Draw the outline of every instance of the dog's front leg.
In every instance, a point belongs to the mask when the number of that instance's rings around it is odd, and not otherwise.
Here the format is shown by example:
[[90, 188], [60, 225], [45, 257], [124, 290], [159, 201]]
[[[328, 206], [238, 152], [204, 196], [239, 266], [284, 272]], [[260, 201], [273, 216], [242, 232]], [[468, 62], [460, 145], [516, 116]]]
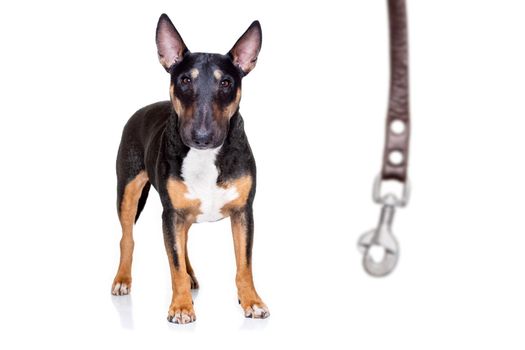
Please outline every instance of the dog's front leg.
[[253, 280], [251, 261], [251, 255], [252, 251], [254, 227], [253, 222], [253, 214], [251, 206], [247, 205], [246, 207], [231, 214], [231, 223], [235, 250], [237, 270], [236, 278], [236, 282], [238, 293], [239, 302], [244, 310], [245, 317], [254, 318], [265, 318], [270, 315], [269, 310], [256, 292]]
[[173, 292], [172, 299], [168, 314], [168, 319], [170, 322], [183, 324], [192, 322], [196, 320], [191, 293], [191, 282], [190, 277], [187, 272], [185, 254], [187, 237], [191, 222], [178, 214], [172, 209], [165, 209], [163, 213], [163, 228], [165, 245], [169, 261], [172, 283], [172, 290]]

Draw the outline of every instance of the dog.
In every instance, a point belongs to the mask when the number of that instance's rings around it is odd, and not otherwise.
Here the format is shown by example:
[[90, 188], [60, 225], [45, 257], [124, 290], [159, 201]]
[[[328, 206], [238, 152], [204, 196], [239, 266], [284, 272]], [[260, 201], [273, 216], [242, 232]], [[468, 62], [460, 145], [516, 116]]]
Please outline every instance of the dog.
[[119, 268], [112, 285], [112, 295], [127, 295], [132, 285], [131, 268], [134, 245], [133, 227], [145, 205], [151, 184], [158, 192], [163, 206], [162, 221], [164, 241], [170, 268], [173, 293], [167, 321], [180, 324], [196, 321], [191, 291], [199, 286], [190, 262], [187, 250], [188, 230], [193, 223], [210, 222], [230, 217], [233, 235], [237, 269], [236, 280], [238, 299], [246, 318], [265, 318], [269, 316], [269, 310], [256, 291], [253, 280], [251, 261], [254, 224], [252, 207], [256, 185], [256, 165], [243, 126], [243, 120], [239, 112], [242, 79], [255, 67], [262, 41], [262, 31], [258, 21], [254, 21], [226, 55], [190, 52], [167, 14], [161, 14], [156, 31], [156, 42], [159, 61], [170, 75], [170, 101], [158, 102], [138, 110], [125, 125], [117, 157], [117, 210], [122, 229]]

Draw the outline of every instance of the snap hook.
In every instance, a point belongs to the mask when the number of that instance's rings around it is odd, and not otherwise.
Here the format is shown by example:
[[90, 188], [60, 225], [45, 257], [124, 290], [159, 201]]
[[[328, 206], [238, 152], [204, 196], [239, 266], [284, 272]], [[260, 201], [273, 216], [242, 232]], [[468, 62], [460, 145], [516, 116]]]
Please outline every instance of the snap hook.
[[[363, 266], [366, 272], [371, 275], [377, 277], [385, 276], [392, 272], [397, 263], [399, 255], [399, 246], [391, 228], [395, 211], [395, 205], [388, 203], [395, 203], [395, 201], [384, 201], [387, 203], [382, 206], [378, 227], [369, 231], [362, 235], [358, 242], [358, 246], [363, 255]], [[373, 250], [376, 246], [382, 249], [384, 253], [380, 261], [375, 260], [373, 254]]]

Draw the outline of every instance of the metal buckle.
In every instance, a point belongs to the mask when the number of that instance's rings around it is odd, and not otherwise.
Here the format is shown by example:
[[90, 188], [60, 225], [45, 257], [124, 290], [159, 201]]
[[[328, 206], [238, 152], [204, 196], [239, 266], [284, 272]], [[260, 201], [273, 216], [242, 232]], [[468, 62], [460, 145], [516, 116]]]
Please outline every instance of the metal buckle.
[[[403, 184], [402, 197], [398, 198], [394, 193], [381, 194], [381, 187], [382, 181], [380, 175], [375, 178], [373, 189], [373, 201], [382, 205], [381, 213], [378, 225], [375, 229], [368, 231], [361, 236], [358, 242], [358, 248], [363, 254], [363, 266], [366, 272], [372, 276], [378, 277], [385, 276], [393, 271], [397, 263], [399, 256], [399, 246], [391, 228], [396, 207], [403, 207], [407, 205], [409, 197], [410, 187], [408, 181]], [[371, 251], [375, 246], [383, 250], [384, 254], [381, 261], [376, 261], [372, 256]]]
[[408, 203], [410, 195], [410, 183], [408, 179], [403, 184], [402, 182], [403, 187], [400, 200], [396, 195], [392, 193], [388, 193], [385, 195], [381, 195], [382, 185], [383, 181], [380, 174], [375, 177], [373, 188], [373, 198], [374, 202], [383, 205], [387, 204], [392, 205], [396, 207], [405, 207]]

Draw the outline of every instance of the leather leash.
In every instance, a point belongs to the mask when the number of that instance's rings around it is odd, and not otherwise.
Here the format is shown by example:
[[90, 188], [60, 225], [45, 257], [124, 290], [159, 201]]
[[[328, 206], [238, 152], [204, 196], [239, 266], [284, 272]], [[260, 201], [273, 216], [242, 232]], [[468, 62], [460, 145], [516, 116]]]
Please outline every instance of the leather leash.
[[[410, 127], [409, 104], [408, 52], [406, 0], [388, 0], [388, 5], [390, 32], [390, 69], [391, 73], [390, 82], [389, 104], [386, 121], [386, 129], [382, 168], [380, 173], [375, 179], [373, 189], [373, 200], [382, 206], [378, 227], [361, 235], [358, 245], [363, 254], [363, 267], [368, 274], [378, 277], [387, 275], [395, 268], [399, 255], [399, 246], [392, 232], [391, 227], [396, 207], [405, 207], [408, 203], [410, 186], [407, 175], [408, 165]], [[401, 195], [397, 195], [393, 192], [382, 193], [382, 183], [391, 180], [398, 182], [402, 185]], [[382, 250], [383, 254], [379, 261], [373, 258], [373, 249]]]

